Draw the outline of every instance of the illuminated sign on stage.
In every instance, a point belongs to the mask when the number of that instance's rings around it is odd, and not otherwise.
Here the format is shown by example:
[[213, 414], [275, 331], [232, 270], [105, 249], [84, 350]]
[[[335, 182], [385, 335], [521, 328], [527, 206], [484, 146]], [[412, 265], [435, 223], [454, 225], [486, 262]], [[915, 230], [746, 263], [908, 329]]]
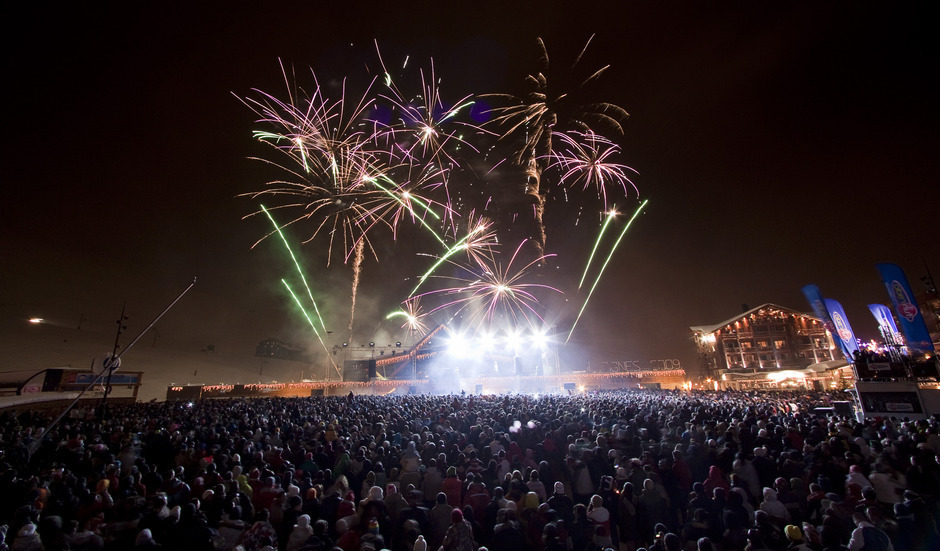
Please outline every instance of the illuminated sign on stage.
[[631, 360], [625, 361], [603, 362], [602, 365], [609, 371], [659, 371], [682, 370], [680, 360], [676, 359], [665, 359], [663, 360], [649, 360], [645, 366], [643, 360]]

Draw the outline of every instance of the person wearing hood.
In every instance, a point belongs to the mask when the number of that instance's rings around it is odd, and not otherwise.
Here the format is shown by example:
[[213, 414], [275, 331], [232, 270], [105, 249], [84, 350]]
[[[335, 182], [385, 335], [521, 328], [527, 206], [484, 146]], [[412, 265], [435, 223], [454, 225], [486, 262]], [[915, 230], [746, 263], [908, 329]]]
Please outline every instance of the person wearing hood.
[[457, 471], [456, 467], [452, 466], [447, 469], [445, 477], [441, 484], [441, 490], [447, 497], [447, 501], [450, 506], [459, 508], [462, 504], [463, 485], [457, 475]]
[[443, 551], [477, 551], [477, 545], [473, 537], [473, 532], [471, 524], [465, 520], [461, 509], [453, 509], [451, 516], [451, 524], [448, 528], [442, 544]]
[[708, 477], [704, 482], [705, 490], [710, 496], [715, 488], [723, 488], [725, 492], [730, 491], [730, 484], [725, 480], [724, 475], [721, 469], [718, 465], [713, 465], [709, 467]]
[[145, 528], [138, 533], [135, 539], [134, 546], [134, 550], [147, 550], [160, 549], [161, 547], [154, 539], [150, 529]]
[[782, 526], [791, 522], [791, 516], [785, 505], [777, 499], [777, 492], [772, 488], [766, 486], [763, 490], [763, 496], [764, 500], [760, 505], [759, 509], [767, 514], [773, 522], [780, 524]]
[[611, 524], [611, 515], [609, 510], [604, 506], [603, 499], [600, 495], [595, 494], [591, 498], [587, 513], [587, 517], [595, 527], [602, 526], [605, 528], [607, 534], [610, 534]]
[[310, 524], [310, 517], [305, 514], [301, 514], [297, 519], [296, 523], [293, 527], [287, 539], [285, 547], [286, 551], [298, 551], [303, 547], [305, 543], [313, 534], [313, 529]]
[[31, 522], [24, 525], [18, 530], [15, 538], [10, 547], [11, 551], [43, 551], [43, 545], [37, 530], [37, 526]]

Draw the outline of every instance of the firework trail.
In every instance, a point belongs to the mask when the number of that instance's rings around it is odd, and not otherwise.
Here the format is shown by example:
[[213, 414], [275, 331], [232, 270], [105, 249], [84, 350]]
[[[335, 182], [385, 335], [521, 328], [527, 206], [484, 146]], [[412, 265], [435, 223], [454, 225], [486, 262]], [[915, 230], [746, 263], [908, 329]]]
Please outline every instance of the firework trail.
[[356, 304], [359, 280], [364, 247], [364, 239], [356, 243], [352, 267], [351, 304], [349, 325], [348, 326], [349, 338], [351, 339], [353, 330]]
[[[325, 326], [321, 315], [311, 289], [307, 282], [302, 269], [285, 236], [271, 214], [262, 203], [261, 208], [267, 216], [271, 222], [294, 263], [295, 268], [306, 290], [320, 325], [320, 330], [325, 330]], [[282, 282], [310, 325], [317, 339], [326, 353], [334, 369], [337, 369], [335, 362], [330, 354], [328, 347], [307, 311], [289, 285], [286, 280], [282, 279]]]
[[[307, 321], [316, 336], [319, 338], [320, 336], [314, 323], [309, 314], [302, 304], [299, 299], [285, 279], [281, 279], [281, 281]], [[321, 343], [322, 345], [322, 338]]]
[[580, 289], [583, 285], [588, 273], [589, 268], [598, 249], [601, 241], [606, 231], [610, 224], [616, 216], [618, 214], [615, 208], [609, 211], [601, 228], [588, 259], [581, 279], [578, 288]]
[[282, 279], [281, 281], [299, 308], [304, 317], [307, 321], [327, 355], [328, 358], [333, 368], [337, 373], [342, 374], [331, 355], [326, 343], [324, 343], [322, 337], [316, 328], [313, 321], [305, 308], [286, 280]]
[[[306, 289], [320, 325], [320, 329], [324, 330], [325, 326], [310, 287], [307, 282], [299, 263], [280, 227], [276, 222], [270, 212], [269, 212], [262, 203], [260, 206], [271, 222], [281, 239], [293, 262], [299, 276]], [[313, 331], [317, 332], [315, 326]]]
[[599, 272], [570, 330], [565, 342], [569, 341], [573, 332], [586, 308], [588, 303], [614, 253], [633, 222], [649, 201], [645, 200], [637, 209], [623, 229], [612, 247]]

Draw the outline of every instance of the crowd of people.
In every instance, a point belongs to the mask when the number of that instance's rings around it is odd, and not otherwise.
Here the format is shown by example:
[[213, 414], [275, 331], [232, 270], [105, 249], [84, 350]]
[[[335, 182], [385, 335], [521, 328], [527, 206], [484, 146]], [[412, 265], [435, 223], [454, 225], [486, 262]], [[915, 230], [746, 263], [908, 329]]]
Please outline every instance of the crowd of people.
[[785, 551], [918, 551], [940, 548], [937, 526], [940, 514], [940, 420], [864, 419], [814, 412], [831, 397], [815, 392], [698, 392], [633, 390], [564, 396], [488, 395], [429, 395], [235, 399], [111, 405], [106, 413], [76, 410], [43, 435], [52, 418], [34, 413], [0, 414], [0, 551], [138, 549], [273, 551], [439, 551]]

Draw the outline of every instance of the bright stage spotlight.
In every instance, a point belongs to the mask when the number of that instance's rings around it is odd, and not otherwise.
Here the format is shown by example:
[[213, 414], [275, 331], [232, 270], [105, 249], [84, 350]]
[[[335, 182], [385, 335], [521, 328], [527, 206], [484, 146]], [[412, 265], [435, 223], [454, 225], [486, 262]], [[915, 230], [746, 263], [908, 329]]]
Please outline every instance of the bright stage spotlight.
[[541, 350], [547, 348], [549, 341], [548, 336], [544, 330], [535, 331], [532, 337], [532, 342], [535, 347]]
[[453, 333], [447, 341], [447, 350], [450, 355], [457, 357], [465, 357], [470, 355], [473, 351], [472, 342], [464, 334]]
[[524, 343], [524, 339], [520, 331], [513, 329], [508, 332], [506, 338], [506, 347], [508, 351], [516, 352], [521, 349]]
[[478, 337], [478, 343], [480, 350], [487, 352], [495, 350], [496, 345], [496, 340], [494, 336], [488, 333], [481, 333]]

